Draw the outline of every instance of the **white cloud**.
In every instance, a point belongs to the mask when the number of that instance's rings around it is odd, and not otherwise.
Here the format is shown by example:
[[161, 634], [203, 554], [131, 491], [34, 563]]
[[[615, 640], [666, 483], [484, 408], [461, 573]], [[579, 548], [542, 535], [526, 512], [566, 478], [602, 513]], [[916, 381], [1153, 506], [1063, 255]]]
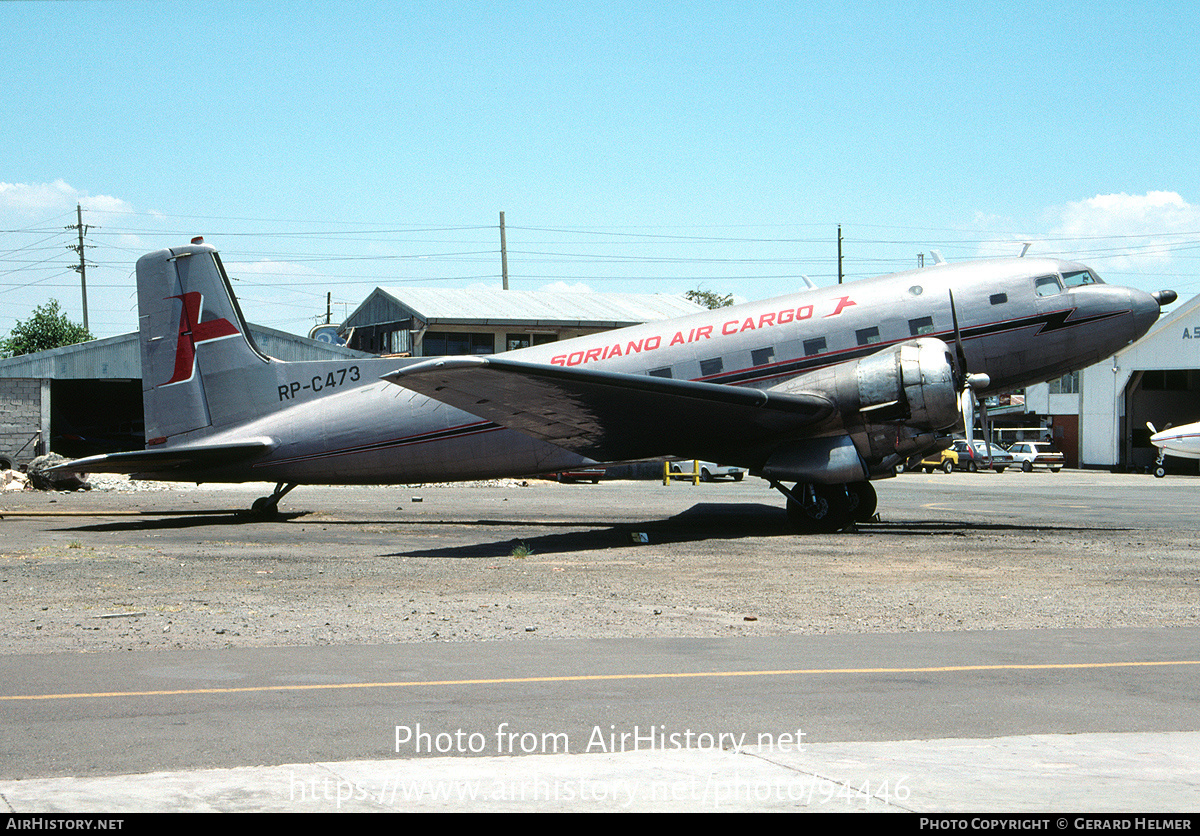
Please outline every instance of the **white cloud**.
[[1012, 219], [978, 213], [974, 222], [979, 229], [992, 231], [988, 239], [979, 244], [979, 256], [999, 256], [1018, 255], [1023, 242], [1031, 243], [1030, 255], [1071, 258], [1115, 270], [1138, 272], [1159, 270], [1170, 262], [1178, 249], [1193, 249], [1200, 240], [1200, 206], [1191, 204], [1175, 191], [1152, 191], [1139, 195], [1122, 193], [1102, 194], [1042, 210], [1035, 232], [1013, 232], [1023, 224]]
[[86, 209], [106, 213], [128, 213], [133, 211], [131, 205], [122, 199], [106, 195], [89, 195], [76, 189], [61, 179], [49, 183], [12, 183], [0, 182], [0, 217], [15, 225], [31, 221], [35, 222], [57, 217], [73, 210], [78, 203]]
[[1122, 269], [1137, 269], [1165, 264], [1171, 261], [1174, 250], [1180, 246], [1194, 246], [1200, 226], [1200, 206], [1190, 204], [1177, 192], [1151, 191], [1143, 195], [1103, 194], [1047, 210], [1046, 216], [1056, 249], [1079, 252], [1083, 257], [1103, 256], [1112, 265]]

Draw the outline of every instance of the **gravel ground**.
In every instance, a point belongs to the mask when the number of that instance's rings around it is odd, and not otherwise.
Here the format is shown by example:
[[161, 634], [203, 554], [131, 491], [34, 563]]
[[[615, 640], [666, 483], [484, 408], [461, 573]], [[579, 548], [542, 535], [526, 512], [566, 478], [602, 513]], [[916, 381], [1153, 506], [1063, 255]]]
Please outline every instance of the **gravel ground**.
[[[882, 521], [836, 536], [796, 536], [786, 531], [779, 496], [759, 482], [693, 487], [624, 481], [572, 486], [534, 480], [509, 480], [465, 485], [299, 489], [284, 500], [282, 520], [267, 523], [236, 514], [270, 486], [185, 487], [100, 476], [93, 491], [68, 494], [25, 492], [0, 496], [0, 653], [640, 636], [711, 636], [1076, 627], [1195, 626], [1200, 612], [1200, 567], [1195, 559], [1194, 481], [1065, 471], [1061, 474], [908, 475], [880, 484]], [[633, 543], [635, 533], [647, 534], [647, 545]]]

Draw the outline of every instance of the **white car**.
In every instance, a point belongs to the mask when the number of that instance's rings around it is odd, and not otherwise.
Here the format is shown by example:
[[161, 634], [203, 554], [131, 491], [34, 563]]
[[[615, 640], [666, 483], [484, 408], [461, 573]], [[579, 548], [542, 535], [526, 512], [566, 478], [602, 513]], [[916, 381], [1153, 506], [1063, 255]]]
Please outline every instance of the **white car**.
[[1053, 472], [1058, 472], [1065, 464], [1065, 458], [1062, 453], [1055, 450], [1051, 442], [1023, 441], [1015, 443], [1008, 448], [1015, 466], [1020, 466], [1024, 472], [1030, 472], [1035, 467], [1047, 467]]
[[[741, 481], [746, 473], [745, 469], [733, 466], [724, 466], [712, 462], [698, 461], [701, 482], [709, 482], [719, 479], [731, 479], [735, 481]], [[692, 460], [672, 462], [670, 466], [670, 473], [685, 475], [694, 472]]]

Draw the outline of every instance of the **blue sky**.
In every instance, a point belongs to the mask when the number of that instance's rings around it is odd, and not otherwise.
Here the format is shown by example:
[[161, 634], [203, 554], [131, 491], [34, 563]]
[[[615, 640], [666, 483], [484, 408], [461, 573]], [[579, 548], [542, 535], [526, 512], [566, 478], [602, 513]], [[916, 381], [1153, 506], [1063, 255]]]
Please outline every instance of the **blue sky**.
[[222, 251], [249, 320], [303, 334], [324, 313], [327, 291], [339, 320], [376, 286], [499, 286], [498, 212], [505, 210], [511, 287], [678, 293], [699, 286], [751, 300], [792, 291], [805, 273], [821, 284], [836, 282], [836, 226], [843, 224], [845, 268], [850, 279], [914, 267], [918, 253], [938, 249], [950, 260], [1030, 251], [1083, 260], [1109, 281], [1200, 294], [1200, 167], [1195, 162], [1200, 90], [1199, 10], [1191, 3], [761, 3], [314, 2], [0, 2], [0, 335], [50, 297], [82, 319], [72, 231], [76, 202], [85, 207], [90, 325], [99, 337], [136, 329], [133, 265], [139, 255], [201, 235]]

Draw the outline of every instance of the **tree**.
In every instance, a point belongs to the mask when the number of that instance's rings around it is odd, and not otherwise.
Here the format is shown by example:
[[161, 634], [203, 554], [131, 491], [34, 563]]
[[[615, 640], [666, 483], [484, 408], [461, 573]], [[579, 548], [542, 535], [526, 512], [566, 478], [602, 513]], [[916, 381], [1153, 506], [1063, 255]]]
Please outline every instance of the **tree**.
[[57, 300], [52, 299], [45, 304], [36, 308], [30, 318], [23, 322], [18, 321], [7, 339], [0, 340], [0, 356], [17, 356], [87, 341], [95, 338], [82, 325], [69, 320]]
[[733, 305], [733, 294], [721, 295], [713, 291], [704, 290], [699, 288], [686, 291], [684, 295], [687, 299], [710, 309], [715, 309]]

